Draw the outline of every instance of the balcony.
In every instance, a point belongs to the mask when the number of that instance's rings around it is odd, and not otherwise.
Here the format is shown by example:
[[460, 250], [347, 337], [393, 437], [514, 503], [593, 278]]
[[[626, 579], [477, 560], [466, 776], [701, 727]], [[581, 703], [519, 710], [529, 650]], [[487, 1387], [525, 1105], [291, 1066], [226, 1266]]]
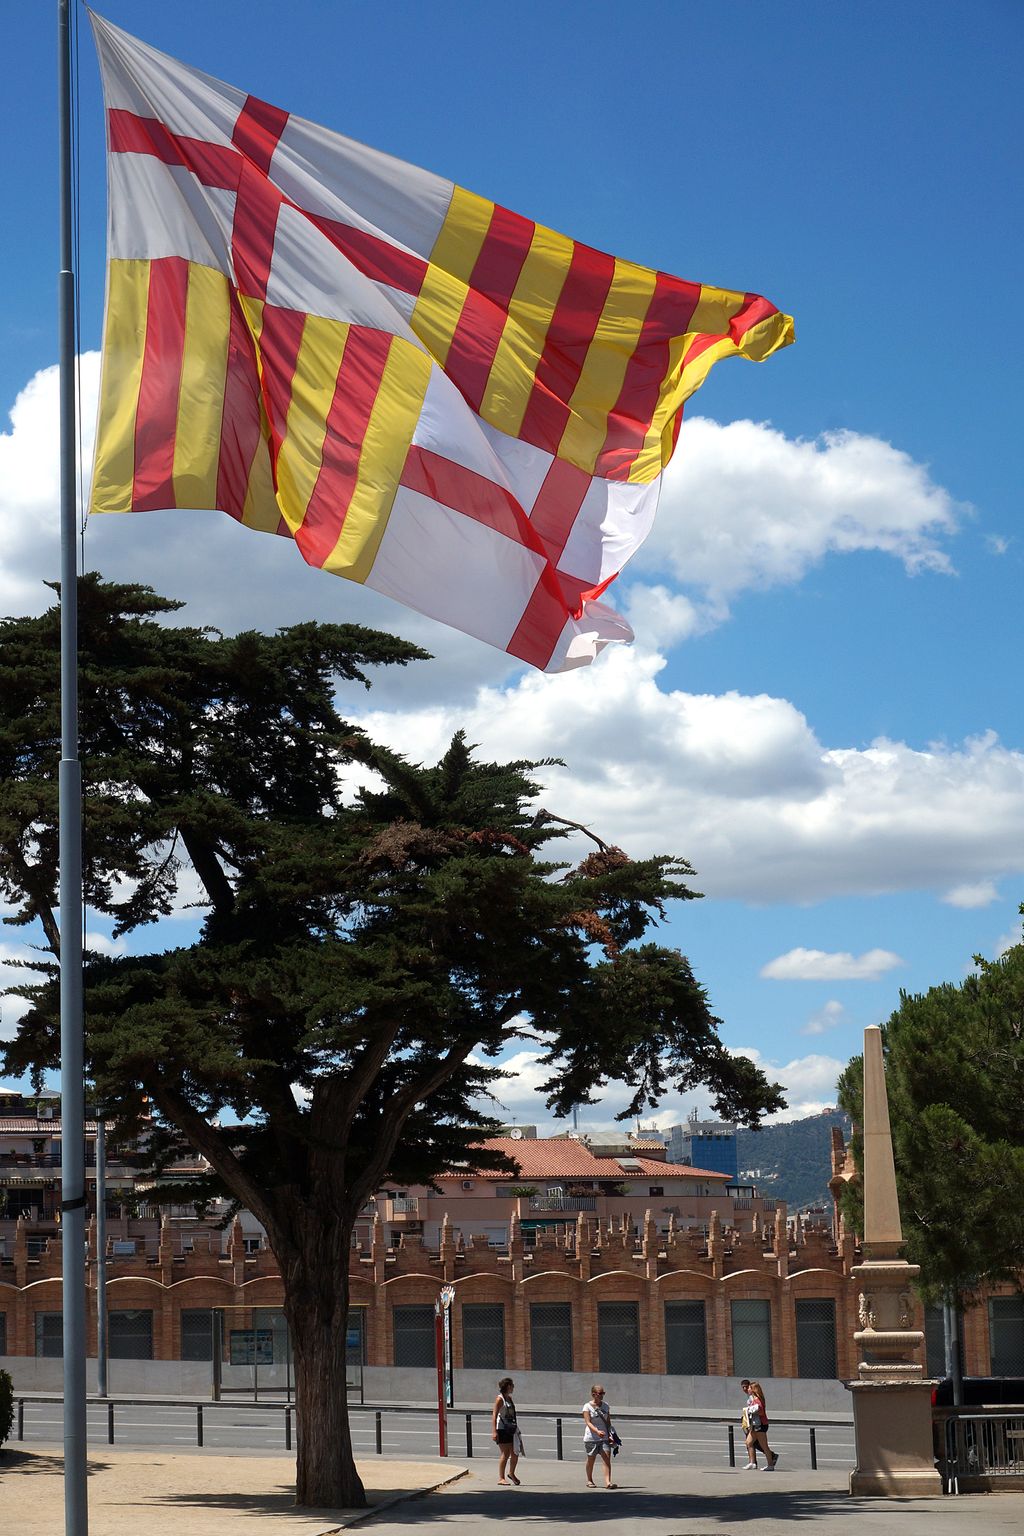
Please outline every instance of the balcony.
[[419, 1217], [419, 1197], [392, 1197], [387, 1202], [388, 1219], [392, 1219], [397, 1216], [404, 1216]]
[[529, 1206], [530, 1211], [544, 1212], [587, 1213], [596, 1212], [597, 1197], [593, 1195], [572, 1195], [553, 1193], [539, 1193], [530, 1197]]

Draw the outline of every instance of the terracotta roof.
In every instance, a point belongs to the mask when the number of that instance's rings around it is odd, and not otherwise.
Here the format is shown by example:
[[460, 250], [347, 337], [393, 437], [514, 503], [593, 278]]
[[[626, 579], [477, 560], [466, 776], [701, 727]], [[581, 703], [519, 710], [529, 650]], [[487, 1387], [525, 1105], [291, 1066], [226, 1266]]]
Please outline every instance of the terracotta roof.
[[[481, 1142], [482, 1147], [503, 1152], [516, 1163], [520, 1178], [566, 1178], [626, 1181], [633, 1179], [648, 1181], [682, 1177], [729, 1182], [729, 1175], [684, 1165], [668, 1163], [660, 1159], [629, 1155], [628, 1161], [638, 1166], [624, 1168], [616, 1157], [596, 1157], [585, 1144], [572, 1138], [550, 1138], [542, 1140], [514, 1139], [507, 1137], [494, 1137]], [[480, 1177], [501, 1178], [498, 1174], [468, 1170], [453, 1170], [440, 1175], [441, 1179], [464, 1178], [471, 1172]]]

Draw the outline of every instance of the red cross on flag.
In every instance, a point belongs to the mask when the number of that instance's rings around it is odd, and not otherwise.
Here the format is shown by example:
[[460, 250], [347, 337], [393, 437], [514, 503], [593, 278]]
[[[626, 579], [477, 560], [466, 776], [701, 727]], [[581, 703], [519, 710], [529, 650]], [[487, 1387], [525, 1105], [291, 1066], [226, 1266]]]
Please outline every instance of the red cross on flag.
[[601, 596], [648, 533], [687, 399], [722, 356], [764, 357], [793, 339], [792, 321], [764, 298], [677, 279], [587, 247], [447, 181], [294, 116], [173, 60], [93, 15], [104, 86], [108, 136], [109, 264], [100, 409], [91, 512], [218, 508], [253, 529], [286, 535], [310, 564], [365, 585], [539, 668], [555, 672], [588, 663], [606, 643], [633, 635]]

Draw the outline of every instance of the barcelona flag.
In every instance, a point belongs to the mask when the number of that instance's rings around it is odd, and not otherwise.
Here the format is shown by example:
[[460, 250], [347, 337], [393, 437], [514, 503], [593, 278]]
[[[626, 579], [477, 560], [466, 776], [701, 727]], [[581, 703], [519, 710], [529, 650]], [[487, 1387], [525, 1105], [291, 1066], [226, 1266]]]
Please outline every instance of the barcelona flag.
[[169, 58], [94, 15], [105, 95], [109, 185], [108, 284], [92, 513], [216, 508], [250, 528], [289, 537], [308, 563], [365, 585], [547, 671], [588, 664], [606, 643], [633, 637], [603, 594], [651, 529], [663, 471], [676, 445], [685, 402], [721, 357], [764, 358], [793, 339], [792, 320], [764, 298], [684, 280], [593, 249], [443, 179], [304, 120]]

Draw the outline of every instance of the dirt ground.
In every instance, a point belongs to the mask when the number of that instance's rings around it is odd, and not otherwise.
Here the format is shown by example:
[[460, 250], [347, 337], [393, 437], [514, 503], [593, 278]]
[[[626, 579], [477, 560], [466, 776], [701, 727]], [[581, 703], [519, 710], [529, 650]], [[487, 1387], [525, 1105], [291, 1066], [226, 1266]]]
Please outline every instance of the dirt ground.
[[[171, 1536], [291, 1536], [326, 1536], [365, 1517], [367, 1511], [337, 1510], [313, 1512], [296, 1508], [294, 1501], [294, 1457], [225, 1455], [214, 1453], [171, 1454], [156, 1448], [152, 1452], [107, 1450], [90, 1452], [88, 1464], [89, 1536], [139, 1536], [140, 1532]], [[64, 1529], [62, 1462], [60, 1451], [8, 1447], [0, 1456], [0, 1529], [8, 1536], [55, 1536]], [[461, 1477], [465, 1470], [455, 1464], [374, 1460], [357, 1464], [373, 1508], [377, 1509]]]

